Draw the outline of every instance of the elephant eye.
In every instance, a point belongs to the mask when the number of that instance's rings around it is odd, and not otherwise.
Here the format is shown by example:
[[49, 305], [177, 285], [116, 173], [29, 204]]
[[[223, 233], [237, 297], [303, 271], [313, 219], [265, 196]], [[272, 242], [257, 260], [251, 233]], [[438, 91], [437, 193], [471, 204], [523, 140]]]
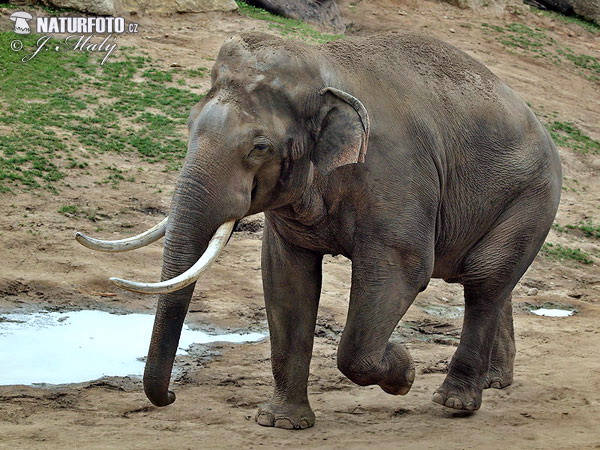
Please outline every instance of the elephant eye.
[[249, 154], [248, 153], [248, 157], [263, 157], [271, 153], [272, 147], [269, 143], [265, 142], [258, 142], [254, 144], [253, 148]]

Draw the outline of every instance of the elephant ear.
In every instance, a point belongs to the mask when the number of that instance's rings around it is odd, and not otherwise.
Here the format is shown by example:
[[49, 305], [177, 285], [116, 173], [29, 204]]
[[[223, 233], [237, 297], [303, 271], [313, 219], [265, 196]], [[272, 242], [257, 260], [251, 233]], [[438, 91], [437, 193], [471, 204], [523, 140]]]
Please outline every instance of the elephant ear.
[[328, 109], [323, 118], [311, 159], [319, 171], [324, 174], [344, 165], [360, 162], [364, 162], [369, 138], [370, 126], [368, 113], [364, 105], [355, 97], [343, 91], [331, 87], [327, 87], [318, 92], [327, 98], [326, 106]]

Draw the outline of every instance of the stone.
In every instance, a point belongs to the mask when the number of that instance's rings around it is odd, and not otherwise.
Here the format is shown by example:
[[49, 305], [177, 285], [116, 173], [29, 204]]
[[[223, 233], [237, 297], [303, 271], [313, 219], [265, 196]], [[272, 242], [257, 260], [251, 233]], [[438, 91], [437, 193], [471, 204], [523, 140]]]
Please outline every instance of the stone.
[[587, 20], [592, 21], [599, 25], [600, 25], [600, 0], [572, 0], [573, 8], [575, 13], [581, 16]]
[[184, 13], [200, 13], [218, 11], [228, 12], [237, 10], [237, 5], [234, 0], [120, 0], [120, 4], [117, 8], [128, 13], [148, 14], [157, 13], [161, 14]]
[[568, 0], [524, 0], [524, 3], [542, 9], [548, 9], [559, 12], [563, 14], [572, 14], [573, 10], [572, 6]]
[[532, 288], [527, 291], [527, 296], [536, 296], [538, 293], [539, 292], [537, 288]]
[[600, 24], [600, 0], [524, 0], [525, 3], [542, 9], [546, 9], [558, 12], [567, 15], [577, 14], [587, 20]]
[[445, 2], [463, 9], [470, 9], [483, 11], [494, 14], [502, 14], [509, 8], [513, 11], [517, 11], [525, 8], [522, 0], [444, 0]]
[[[221, 11], [228, 12], [237, 10], [237, 5], [234, 0], [38, 0], [37, 3], [41, 3], [46, 5], [61, 8], [68, 8], [91, 14], [116, 16], [123, 13], [136, 14], [149, 14], [156, 13], [161, 14], [184, 13], [199, 13], [217, 11]], [[36, 4], [35, 0], [31, 1]]]
[[40, 3], [47, 6], [51, 6], [59, 8], [68, 8], [87, 13], [99, 15], [115, 15], [116, 11], [114, 1], [112, 0], [36, 0], [29, 2], [33, 4]]
[[262, 8], [274, 14], [293, 19], [300, 20], [315, 26], [321, 30], [339, 33], [345, 32], [345, 25], [342, 19], [339, 8], [335, 0], [247, 0], [248, 3], [254, 6]]

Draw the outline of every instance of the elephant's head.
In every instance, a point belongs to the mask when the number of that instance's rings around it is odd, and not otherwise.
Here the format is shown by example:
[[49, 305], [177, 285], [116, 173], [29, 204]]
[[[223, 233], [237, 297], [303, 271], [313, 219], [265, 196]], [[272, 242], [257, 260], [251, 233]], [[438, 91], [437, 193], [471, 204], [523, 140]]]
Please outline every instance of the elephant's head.
[[172, 403], [176, 396], [167, 388], [183, 323], [197, 279], [227, 243], [236, 221], [251, 214], [283, 207], [299, 200], [310, 187], [317, 171], [322, 177], [339, 166], [364, 160], [369, 132], [368, 113], [360, 101], [341, 89], [347, 89], [343, 81], [332, 75], [331, 66], [320, 54], [320, 50], [261, 34], [249, 34], [227, 40], [223, 45], [212, 71], [212, 87], [206, 96], [193, 108], [189, 117], [189, 139], [187, 156], [176, 188], [169, 217], [152, 229], [135, 237], [112, 242], [93, 239], [78, 233], [77, 240], [88, 247], [104, 251], [122, 251], [138, 248], [166, 235], [161, 283], [139, 283], [118, 279], [111, 279], [119, 286], [136, 292], [160, 294], [144, 379], [145, 392], [153, 404], [163, 406]]

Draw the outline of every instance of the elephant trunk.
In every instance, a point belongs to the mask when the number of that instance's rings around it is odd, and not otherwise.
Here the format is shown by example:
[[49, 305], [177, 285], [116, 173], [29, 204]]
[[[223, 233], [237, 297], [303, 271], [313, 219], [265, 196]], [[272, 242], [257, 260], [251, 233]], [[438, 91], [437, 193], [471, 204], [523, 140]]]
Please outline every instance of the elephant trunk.
[[[169, 280], [187, 271], [205, 251], [211, 238], [219, 226], [228, 218], [226, 209], [222, 203], [209, 194], [218, 191], [204, 183], [184, 168], [176, 190], [165, 236], [165, 244], [161, 280]], [[175, 402], [175, 394], [168, 390], [172, 369], [184, 321], [195, 286], [195, 282], [180, 290], [161, 295], [159, 298], [143, 380], [145, 393], [151, 402], [157, 406], [165, 406]]]
[[152, 403], [157, 406], [167, 406], [175, 401], [175, 394], [168, 390], [173, 365], [183, 325], [195, 284], [193, 284], [177, 292], [163, 295], [159, 299], [143, 381], [145, 394]]

